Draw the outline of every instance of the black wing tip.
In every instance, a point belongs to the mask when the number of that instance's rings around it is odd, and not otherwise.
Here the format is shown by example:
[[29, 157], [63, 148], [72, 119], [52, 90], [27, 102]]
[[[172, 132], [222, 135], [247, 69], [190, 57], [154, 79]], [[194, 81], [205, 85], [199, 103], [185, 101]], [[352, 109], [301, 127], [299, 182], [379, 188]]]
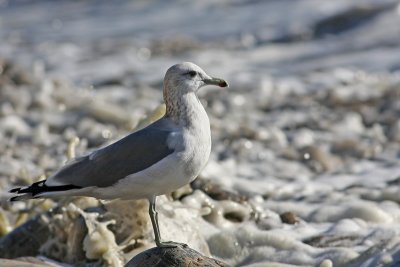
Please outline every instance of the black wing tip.
[[19, 193], [21, 189], [21, 187], [17, 187], [19, 188], [14, 188], [9, 190], [8, 192], [11, 193]]
[[9, 192], [11, 193], [20, 194], [29, 193], [33, 195], [43, 192], [47, 187], [45, 184], [46, 180], [42, 180], [38, 182], [37, 182], [25, 187], [20, 187], [11, 189]]
[[10, 202], [14, 202], [19, 200], [19, 196], [13, 196], [15, 197], [11, 197], [9, 200]]
[[26, 187], [20, 187], [9, 190], [9, 193], [17, 194], [17, 195], [10, 198], [8, 201], [13, 202], [21, 200], [31, 199], [40, 197], [39, 195], [42, 193], [50, 192], [65, 191], [73, 189], [80, 189], [81, 187], [73, 185], [50, 186], [45, 185], [46, 180], [42, 180], [38, 182], [36, 182]]
[[81, 187], [70, 184], [71, 185], [49, 186], [45, 185], [46, 180], [42, 180], [42, 181], [37, 182], [30, 185], [31, 186], [14, 188], [8, 191], [10, 193], [17, 194], [17, 196], [15, 196], [9, 199], [9, 201], [16, 201], [24, 199], [23, 196], [27, 197], [28, 198], [36, 198], [37, 195], [48, 192], [66, 191], [74, 189], [79, 189], [83, 187]]

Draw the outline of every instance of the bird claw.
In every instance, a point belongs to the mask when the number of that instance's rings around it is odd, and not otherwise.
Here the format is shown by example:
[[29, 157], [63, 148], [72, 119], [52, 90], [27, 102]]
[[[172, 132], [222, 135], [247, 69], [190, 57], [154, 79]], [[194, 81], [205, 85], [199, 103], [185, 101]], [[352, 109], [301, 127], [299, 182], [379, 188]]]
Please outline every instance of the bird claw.
[[157, 247], [164, 248], [170, 248], [183, 247], [187, 247], [188, 245], [184, 243], [180, 243], [171, 241], [167, 241], [163, 242], [158, 242], [156, 243]]

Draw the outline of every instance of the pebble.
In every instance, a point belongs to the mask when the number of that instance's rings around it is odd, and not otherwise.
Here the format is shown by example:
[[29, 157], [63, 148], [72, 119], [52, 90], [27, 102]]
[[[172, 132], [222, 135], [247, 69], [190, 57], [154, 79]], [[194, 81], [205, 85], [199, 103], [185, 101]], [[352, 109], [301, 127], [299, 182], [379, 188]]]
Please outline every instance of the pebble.
[[283, 223], [290, 224], [295, 224], [299, 222], [300, 221], [298, 217], [292, 212], [285, 212], [281, 214], [280, 213], [280, 217]]
[[31, 129], [29, 125], [20, 117], [16, 115], [10, 115], [0, 118], [0, 131], [10, 135], [14, 134], [18, 136], [27, 136], [31, 133]]

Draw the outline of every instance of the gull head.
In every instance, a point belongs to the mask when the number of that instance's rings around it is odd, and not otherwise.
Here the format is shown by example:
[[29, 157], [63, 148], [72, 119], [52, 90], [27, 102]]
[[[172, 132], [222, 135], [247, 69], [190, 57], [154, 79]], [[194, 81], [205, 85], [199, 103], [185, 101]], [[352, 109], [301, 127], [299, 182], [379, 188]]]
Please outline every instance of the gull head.
[[221, 87], [226, 87], [228, 86], [227, 82], [222, 79], [212, 77], [207, 74], [198, 66], [193, 63], [189, 62], [185, 62], [178, 64], [174, 65], [168, 69], [165, 75], [164, 80], [164, 94], [172, 93], [169, 91], [172, 90], [176, 91], [175, 93], [183, 94], [191, 92], [196, 92], [200, 88], [206, 85], [215, 85]]

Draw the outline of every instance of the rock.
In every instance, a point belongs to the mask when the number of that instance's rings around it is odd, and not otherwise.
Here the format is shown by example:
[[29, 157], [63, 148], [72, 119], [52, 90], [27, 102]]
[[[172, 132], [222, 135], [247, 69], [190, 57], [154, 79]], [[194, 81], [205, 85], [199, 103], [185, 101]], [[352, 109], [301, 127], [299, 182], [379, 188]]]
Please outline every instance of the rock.
[[247, 196], [241, 195], [235, 192], [227, 190], [222, 188], [222, 186], [212, 182], [210, 179], [196, 179], [191, 183], [191, 187], [195, 190], [198, 189], [204, 192], [213, 199], [216, 200], [230, 200], [235, 202], [242, 203], [246, 202], [249, 198]]
[[24, 120], [24, 119], [15, 115], [10, 115], [4, 117], [0, 119], [0, 126], [2, 130], [3, 131], [7, 133], [19, 135], [17, 136], [28, 136], [31, 132], [31, 130], [29, 126]]
[[334, 246], [349, 247], [356, 246], [359, 241], [359, 236], [354, 234], [348, 234], [340, 235], [336, 234], [338, 235], [322, 235], [314, 236], [310, 238], [303, 240], [304, 243], [314, 247], [322, 248], [327, 247], [336, 247]]
[[0, 60], [0, 72], [1, 76], [0, 79], [0, 83], [4, 84], [5, 83], [12, 83], [16, 85], [34, 84], [35, 80], [29, 73], [29, 72], [24, 70], [12, 62], [7, 60], [1, 59]]
[[[72, 222], [71, 218], [66, 218], [65, 214], [47, 212], [47, 213], [39, 215], [31, 219], [0, 239], [0, 257], [5, 258], [11, 258], [31, 256], [35, 256], [39, 254], [49, 256], [53, 258], [61, 259], [67, 262], [76, 262], [84, 259], [84, 253], [81, 244], [87, 232], [85, 225], [85, 221], [80, 217], [75, 218]], [[65, 220], [63, 226], [61, 220]]]
[[379, 153], [382, 149], [379, 143], [373, 142], [366, 140], [361, 140], [354, 138], [347, 139], [343, 139], [335, 141], [332, 145], [331, 152], [341, 157], [347, 156], [352, 157], [359, 158], [363, 158], [372, 157]]
[[301, 154], [303, 159], [307, 164], [309, 166], [316, 172], [333, 171], [337, 169], [341, 166], [341, 162], [340, 158], [330, 153], [320, 146], [312, 145], [304, 148], [300, 150], [300, 154]]
[[280, 217], [283, 223], [290, 224], [295, 224], [299, 222], [300, 221], [298, 217], [292, 212], [285, 212], [281, 214], [280, 213]]
[[124, 241], [122, 240], [133, 239], [143, 239], [143, 237], [147, 237], [151, 236], [152, 232], [151, 226], [149, 221], [150, 219], [148, 215], [148, 205], [147, 200], [140, 199], [142, 200], [117, 200], [108, 202], [104, 204], [104, 208], [108, 211], [104, 216], [107, 220], [114, 220], [115, 224], [110, 225], [109, 227], [114, 233], [118, 244]]
[[124, 267], [145, 267], [149, 266], [160, 267], [182, 267], [186, 266], [197, 267], [203, 266], [212, 267], [220, 267], [229, 266], [229, 265], [221, 261], [207, 257], [194, 250], [190, 248], [186, 245], [182, 246], [179, 246], [175, 248], [162, 248], [156, 247], [145, 251], [139, 254], [130, 260]]
[[0, 259], [0, 266], [5, 267], [45, 267], [54, 266], [54, 264], [46, 263], [45, 261], [41, 261], [40, 259], [29, 257], [25, 257], [27, 258], [23, 258], [12, 260], [4, 259]]
[[[13, 231], [0, 239], [0, 257], [7, 258], [12, 258], [24, 256], [36, 256], [42, 244], [46, 242], [50, 235], [50, 227], [48, 217], [43, 215], [39, 215]], [[0, 264], [1, 267], [5, 265]]]

